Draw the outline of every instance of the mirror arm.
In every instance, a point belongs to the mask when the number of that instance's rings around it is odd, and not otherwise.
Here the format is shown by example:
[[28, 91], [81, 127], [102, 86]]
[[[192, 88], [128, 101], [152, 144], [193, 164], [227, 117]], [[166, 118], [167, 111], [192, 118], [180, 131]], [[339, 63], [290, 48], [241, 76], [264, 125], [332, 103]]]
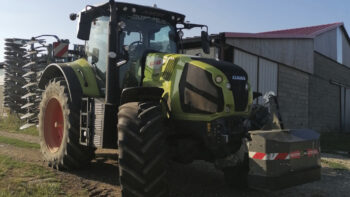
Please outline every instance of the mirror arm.
[[206, 32], [208, 32], [208, 26], [206, 25], [198, 24], [186, 23], [181, 24], [184, 25], [184, 28], [181, 29], [191, 29], [196, 27], [205, 28], [206, 28]]

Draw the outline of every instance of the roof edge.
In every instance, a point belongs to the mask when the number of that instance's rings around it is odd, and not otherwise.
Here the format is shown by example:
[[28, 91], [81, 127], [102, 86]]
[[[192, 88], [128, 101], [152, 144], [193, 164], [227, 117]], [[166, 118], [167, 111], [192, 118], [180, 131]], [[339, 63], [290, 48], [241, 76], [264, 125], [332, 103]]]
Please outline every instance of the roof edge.
[[223, 32], [225, 36], [225, 37], [232, 38], [257, 38], [268, 39], [289, 38], [309, 39], [313, 39], [319, 35], [328, 31], [341, 27], [345, 30], [344, 32], [346, 32], [345, 28], [343, 22], [335, 22], [337, 23], [324, 24], [330, 26], [326, 27], [325, 27], [317, 31], [313, 32], [309, 34], [291, 33], [280, 33], [277, 31], [284, 31], [300, 29], [307, 28], [318, 27], [316, 26], [304, 27], [281, 30], [266, 32], [252, 33], [232, 32]]
[[314, 38], [315, 37], [321, 34], [326, 32], [337, 28], [341, 26], [344, 26], [344, 23], [342, 22], [337, 22], [330, 26], [322, 29], [311, 34]]
[[283, 34], [265, 34], [263, 35], [255, 33], [243, 33], [227, 32], [223, 32], [225, 36], [225, 37], [232, 38], [264, 38], [271, 39], [288, 38], [294, 38], [307, 39], [311, 39], [315, 37], [313, 36], [306, 35], [290, 34], [289, 35]]

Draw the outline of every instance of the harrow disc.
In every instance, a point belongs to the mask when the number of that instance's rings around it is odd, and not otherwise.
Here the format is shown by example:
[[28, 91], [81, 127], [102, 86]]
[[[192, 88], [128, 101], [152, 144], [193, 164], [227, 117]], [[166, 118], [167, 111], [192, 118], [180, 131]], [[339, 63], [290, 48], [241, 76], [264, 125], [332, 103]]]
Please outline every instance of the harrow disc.
[[5, 39], [5, 48], [4, 57], [6, 65], [5, 67], [4, 96], [6, 97], [4, 100], [4, 104], [9, 107], [11, 112], [19, 113], [23, 113], [26, 111], [20, 108], [25, 103], [25, 99], [20, 98], [27, 93], [26, 90], [20, 88], [27, 82], [22, 76], [26, 71], [22, 69], [22, 65], [28, 60], [22, 57], [25, 53], [24, 43], [28, 40], [22, 39], [12, 38], [10, 39]]

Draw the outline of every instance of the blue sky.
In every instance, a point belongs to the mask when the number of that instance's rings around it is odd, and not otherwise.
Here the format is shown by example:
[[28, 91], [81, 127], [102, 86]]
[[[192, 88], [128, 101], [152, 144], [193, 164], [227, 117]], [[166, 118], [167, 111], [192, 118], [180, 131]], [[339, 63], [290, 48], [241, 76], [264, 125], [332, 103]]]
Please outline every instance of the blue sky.
[[[209, 27], [209, 33], [228, 32], [259, 32], [273, 30], [299, 27], [331, 23], [336, 22], [344, 22], [346, 30], [350, 33], [350, 1], [346, 0], [238, 0], [172, 0], [129, 0], [128, 2], [141, 4], [151, 6], [156, 3], [158, 7], [182, 13], [188, 17], [185, 19], [195, 23], [207, 24]], [[97, 4], [106, 1], [100, 0], [0, 0], [0, 61], [3, 61], [3, 39], [13, 37], [28, 38], [42, 34], [55, 34], [62, 38], [68, 39], [73, 43], [83, 43], [76, 39], [76, 22], [70, 21], [68, 17], [70, 13], [82, 10], [86, 4]], [[198, 32], [187, 34], [191, 36]]]

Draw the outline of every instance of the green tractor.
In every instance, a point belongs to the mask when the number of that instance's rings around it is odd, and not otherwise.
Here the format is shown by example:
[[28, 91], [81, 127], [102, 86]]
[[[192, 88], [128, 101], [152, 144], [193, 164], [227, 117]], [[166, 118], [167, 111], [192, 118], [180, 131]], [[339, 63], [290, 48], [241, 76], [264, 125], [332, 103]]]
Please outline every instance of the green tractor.
[[198, 27], [206, 30], [201, 34], [203, 50], [208, 53], [210, 44], [206, 26], [202, 25], [186, 23], [184, 15], [156, 8], [112, 1], [96, 6], [88, 6], [78, 14], [71, 14], [70, 18], [74, 20], [79, 17], [78, 38], [86, 41], [85, 58], [69, 63], [51, 64], [45, 69], [38, 86], [44, 90], [40, 105], [39, 124], [39, 131], [41, 139], [41, 150], [46, 161], [53, 167], [59, 169], [77, 169], [86, 165], [93, 159], [96, 148], [119, 148], [119, 173], [123, 196], [137, 196], [142, 197], [167, 196], [167, 162], [172, 161], [189, 164], [194, 160], [203, 160], [213, 162], [218, 168], [223, 170], [229, 183], [236, 186], [245, 186], [250, 168], [247, 141], [251, 139], [248, 127], [244, 123], [250, 120], [253, 97], [247, 74], [243, 69], [231, 63], [180, 54], [182, 30]]

